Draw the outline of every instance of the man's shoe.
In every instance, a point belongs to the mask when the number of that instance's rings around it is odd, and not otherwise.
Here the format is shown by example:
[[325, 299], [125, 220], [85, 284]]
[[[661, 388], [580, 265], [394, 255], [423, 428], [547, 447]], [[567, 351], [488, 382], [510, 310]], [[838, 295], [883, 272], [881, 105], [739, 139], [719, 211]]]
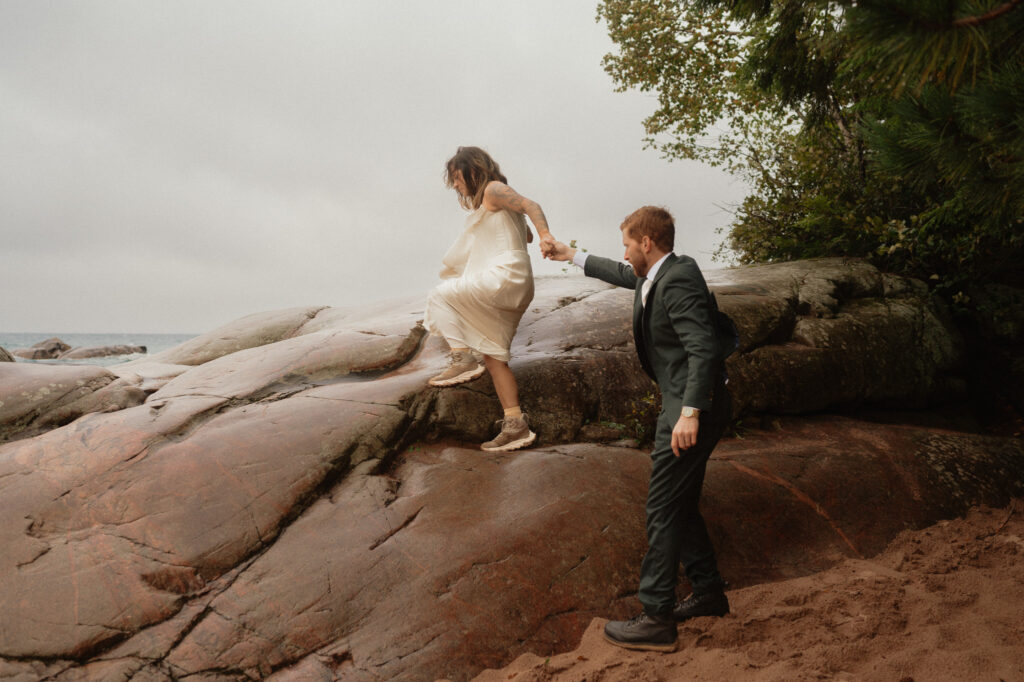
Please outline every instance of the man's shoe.
[[500, 420], [501, 430], [496, 438], [481, 445], [481, 450], [492, 452], [510, 451], [529, 446], [536, 440], [536, 434], [529, 429], [525, 414], [520, 417], [510, 417]]
[[442, 387], [456, 385], [470, 381], [482, 375], [486, 368], [477, 361], [469, 351], [452, 351], [450, 355], [450, 365], [445, 371], [429, 380], [428, 385]]
[[673, 616], [678, 623], [695, 617], [716, 616], [722, 616], [730, 612], [728, 600], [724, 592], [719, 591], [699, 595], [691, 594], [683, 600], [677, 603], [673, 611]]
[[610, 643], [627, 649], [671, 652], [676, 650], [678, 637], [676, 623], [671, 620], [650, 615], [642, 611], [638, 616], [628, 621], [609, 621], [604, 628], [604, 638]]

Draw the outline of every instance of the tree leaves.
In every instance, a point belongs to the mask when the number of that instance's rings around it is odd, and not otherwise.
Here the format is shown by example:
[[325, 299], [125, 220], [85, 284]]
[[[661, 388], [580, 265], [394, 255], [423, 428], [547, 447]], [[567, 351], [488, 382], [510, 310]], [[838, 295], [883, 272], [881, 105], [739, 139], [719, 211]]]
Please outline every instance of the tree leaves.
[[619, 89], [635, 88], [657, 94], [658, 107], [644, 122], [648, 145], [669, 158], [697, 159], [742, 175], [754, 190], [738, 210], [727, 242], [744, 262], [826, 255], [865, 255], [884, 267], [926, 277], [937, 272], [939, 285], [953, 288], [970, 277], [993, 277], [1022, 266], [1024, 204], [1024, 40], [1024, 0], [604, 0], [597, 10], [618, 50], [603, 62]]

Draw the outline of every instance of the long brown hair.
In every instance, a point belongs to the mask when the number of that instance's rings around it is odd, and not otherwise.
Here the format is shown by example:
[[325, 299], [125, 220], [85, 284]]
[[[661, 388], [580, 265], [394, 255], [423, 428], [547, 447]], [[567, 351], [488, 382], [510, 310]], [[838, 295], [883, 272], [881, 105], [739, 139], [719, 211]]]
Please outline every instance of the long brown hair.
[[485, 188], [489, 182], [496, 180], [507, 184], [507, 179], [501, 172], [498, 164], [482, 148], [469, 146], [458, 148], [456, 153], [446, 164], [444, 179], [445, 185], [449, 188], [454, 188], [454, 175], [456, 171], [461, 172], [467, 191], [467, 195], [459, 194], [459, 202], [465, 209], [470, 210], [479, 208], [483, 201]]

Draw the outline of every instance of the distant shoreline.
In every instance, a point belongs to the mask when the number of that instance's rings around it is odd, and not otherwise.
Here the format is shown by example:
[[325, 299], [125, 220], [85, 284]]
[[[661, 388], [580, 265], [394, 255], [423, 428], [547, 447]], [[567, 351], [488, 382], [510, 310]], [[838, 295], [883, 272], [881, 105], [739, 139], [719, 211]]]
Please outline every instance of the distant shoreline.
[[16, 362], [30, 362], [50, 364], [75, 364], [112, 365], [143, 357], [150, 356], [176, 346], [198, 335], [166, 333], [162, 334], [142, 333], [53, 333], [46, 332], [18, 333], [0, 332], [0, 346], [10, 351], [20, 348], [27, 348], [36, 343], [55, 337], [60, 339], [73, 348], [125, 345], [144, 346], [148, 349], [146, 354], [119, 355], [85, 359], [57, 360], [29, 360], [17, 357]]

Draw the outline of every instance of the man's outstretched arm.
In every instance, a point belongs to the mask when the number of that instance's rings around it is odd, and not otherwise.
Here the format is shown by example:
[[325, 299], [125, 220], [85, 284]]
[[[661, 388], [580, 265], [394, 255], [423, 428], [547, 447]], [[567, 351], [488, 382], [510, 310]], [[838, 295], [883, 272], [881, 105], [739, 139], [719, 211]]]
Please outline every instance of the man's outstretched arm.
[[637, 278], [632, 268], [626, 264], [606, 258], [583, 253], [561, 242], [555, 241], [548, 256], [551, 260], [562, 261], [570, 261], [582, 268], [587, 276], [596, 278], [613, 285], [630, 289], [636, 289]]

